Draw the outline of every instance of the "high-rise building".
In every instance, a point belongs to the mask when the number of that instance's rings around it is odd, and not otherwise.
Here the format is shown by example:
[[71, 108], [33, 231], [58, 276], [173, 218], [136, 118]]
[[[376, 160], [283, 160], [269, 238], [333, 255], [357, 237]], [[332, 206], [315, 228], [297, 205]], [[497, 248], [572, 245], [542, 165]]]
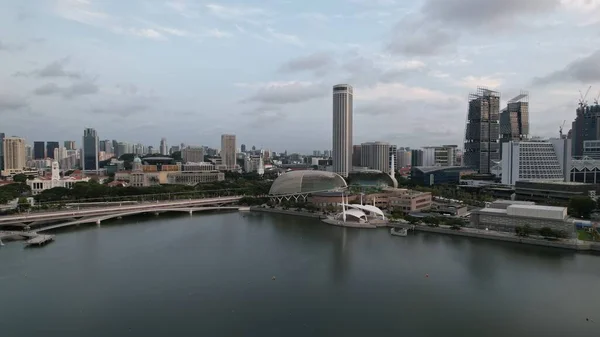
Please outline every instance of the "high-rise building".
[[119, 158], [123, 153], [119, 153], [118, 144], [119, 144], [118, 141], [113, 139], [112, 142], [112, 146], [113, 152], [115, 157]]
[[441, 166], [443, 167], [456, 166], [456, 151], [458, 147], [457, 145], [442, 145], [444, 146], [424, 147], [423, 150], [423, 166]]
[[223, 134], [221, 137], [221, 154], [222, 164], [226, 166], [228, 170], [236, 170], [236, 136], [229, 134]]
[[186, 163], [199, 163], [204, 162], [204, 157], [205, 153], [204, 148], [200, 146], [196, 147], [192, 146], [185, 147], [187, 148], [181, 150], [181, 154], [183, 162]]
[[397, 146], [395, 145], [390, 145], [389, 150], [389, 158], [390, 168], [394, 173], [397, 172], [398, 168], [397, 151]]
[[600, 140], [600, 106], [596, 101], [594, 105], [589, 105], [585, 102], [581, 102], [576, 111], [576, 118], [573, 122], [571, 131], [572, 145], [572, 155], [576, 158], [580, 158], [584, 156], [584, 143], [587, 141], [591, 141]]
[[411, 167], [418, 167], [423, 166], [424, 162], [423, 160], [424, 154], [423, 150], [411, 150]]
[[480, 87], [477, 92], [470, 95], [469, 100], [468, 119], [466, 127], [465, 138], [464, 164], [482, 174], [490, 174], [492, 166], [496, 163], [500, 161], [499, 136], [499, 115], [500, 93]]
[[411, 153], [410, 148], [406, 147], [407, 148], [401, 147], [397, 149], [397, 165], [398, 169], [407, 167], [411, 166]]
[[56, 159], [54, 160], [59, 161], [67, 157], [67, 151], [65, 147], [59, 147], [55, 149], [54, 148], [53, 159]]
[[168, 155], [167, 141], [166, 138], [162, 138], [160, 142], [160, 154], [163, 155]]
[[503, 144], [502, 159], [502, 183], [506, 185], [514, 185], [518, 181], [570, 181], [572, 161], [571, 156], [571, 139], [556, 139], [546, 140], [512, 141]]
[[370, 168], [369, 169], [377, 170], [390, 174], [390, 144], [383, 142], [369, 142], [367, 143], [361, 143], [361, 166]]
[[360, 167], [362, 164], [361, 145], [353, 145], [352, 152], [352, 166], [355, 167]]
[[96, 130], [92, 128], [85, 128], [82, 143], [82, 167], [84, 171], [94, 171], [98, 170], [98, 159], [99, 151], [98, 147], [99, 143], [99, 139]]
[[[527, 139], [529, 134], [529, 96], [527, 92], [520, 92], [522, 93], [509, 101], [506, 108], [501, 111], [500, 116], [500, 142], [505, 143], [511, 141], [518, 141]], [[500, 149], [501, 153], [503, 148], [501, 145]]]
[[75, 141], [64, 141], [64, 146], [66, 149], [67, 150], [73, 150], [77, 149], [75, 147]]
[[241, 152], [244, 153], [246, 152], [246, 146], [245, 144], [241, 144]]
[[5, 136], [5, 134], [4, 133], [0, 133], [0, 174], [4, 169], [3, 143]]
[[59, 148], [59, 142], [54, 141], [50, 141], [46, 143], [46, 155], [47, 157], [52, 159], [56, 159], [54, 156], [55, 152], [53, 151], [58, 148]]
[[35, 141], [33, 145], [33, 159], [36, 160], [46, 159], [45, 150], [45, 142], [37, 141]]
[[1, 174], [7, 176], [17, 174], [22, 172], [26, 165], [25, 141], [23, 138], [13, 137], [5, 137], [2, 142], [3, 148], [3, 153], [4, 169]]
[[332, 155], [333, 163], [333, 172], [347, 178], [349, 173], [352, 168], [353, 130], [353, 90], [352, 86], [345, 84], [340, 84], [333, 87], [333, 151]]
[[26, 160], [28, 161], [33, 159], [33, 149], [31, 145], [27, 144], [25, 146], [26, 156]]

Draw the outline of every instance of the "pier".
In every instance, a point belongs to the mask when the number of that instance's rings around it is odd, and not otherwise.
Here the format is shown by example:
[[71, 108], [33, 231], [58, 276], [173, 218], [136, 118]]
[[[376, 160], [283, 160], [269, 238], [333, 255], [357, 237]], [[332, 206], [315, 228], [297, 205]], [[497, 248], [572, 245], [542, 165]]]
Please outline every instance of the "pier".
[[56, 235], [38, 235], [26, 241], [25, 243], [27, 247], [32, 246], [41, 246], [46, 244], [54, 240], [55, 236]]

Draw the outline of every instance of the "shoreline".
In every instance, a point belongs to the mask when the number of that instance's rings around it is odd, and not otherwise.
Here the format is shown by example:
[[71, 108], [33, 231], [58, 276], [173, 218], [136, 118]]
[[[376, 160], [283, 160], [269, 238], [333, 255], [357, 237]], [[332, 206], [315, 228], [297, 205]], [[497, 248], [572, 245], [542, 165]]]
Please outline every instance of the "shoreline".
[[[432, 227], [424, 225], [415, 225], [413, 230], [423, 232], [450, 235], [489, 240], [515, 243], [561, 249], [573, 250], [579, 252], [600, 252], [600, 243], [581, 241], [575, 241], [571, 240], [567, 241], [549, 241], [549, 240], [515, 236], [499, 232], [485, 232], [474, 229], [464, 228], [460, 230], [438, 227]], [[289, 215], [315, 218], [326, 224], [339, 227], [365, 229], [379, 228], [385, 226], [362, 226], [342, 225], [332, 222], [324, 221], [325, 215], [306, 212], [291, 210], [285, 210], [256, 207], [250, 207], [251, 211]], [[389, 223], [384, 227], [397, 227], [393, 224]]]

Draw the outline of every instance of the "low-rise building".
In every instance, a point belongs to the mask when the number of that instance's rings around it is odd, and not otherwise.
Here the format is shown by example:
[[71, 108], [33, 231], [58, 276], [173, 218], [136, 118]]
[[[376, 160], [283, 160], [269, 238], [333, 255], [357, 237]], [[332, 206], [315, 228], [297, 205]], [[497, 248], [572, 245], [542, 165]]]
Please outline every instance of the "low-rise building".
[[515, 185], [515, 196], [516, 200], [540, 202], [541, 203], [564, 204], [568, 203], [571, 198], [577, 196], [587, 196], [594, 197], [598, 190], [598, 185], [588, 183], [572, 182], [563, 182], [521, 181], [517, 181]]
[[59, 164], [55, 160], [52, 164], [52, 170], [50, 176], [41, 177], [29, 180], [27, 180], [27, 185], [30, 186], [33, 195], [36, 195], [42, 192], [42, 191], [57, 187], [70, 188], [77, 182], [87, 182], [91, 179], [89, 177], [85, 177], [73, 176], [61, 178], [60, 175]]
[[564, 231], [571, 237], [575, 234], [573, 220], [567, 216], [567, 207], [540, 206], [530, 202], [508, 201], [497, 201], [484, 208], [476, 210], [471, 212], [470, 221], [472, 227], [480, 229], [492, 230], [506, 232], [515, 232], [516, 228], [528, 226], [533, 229], [536, 230], [546, 227], [556, 231]]

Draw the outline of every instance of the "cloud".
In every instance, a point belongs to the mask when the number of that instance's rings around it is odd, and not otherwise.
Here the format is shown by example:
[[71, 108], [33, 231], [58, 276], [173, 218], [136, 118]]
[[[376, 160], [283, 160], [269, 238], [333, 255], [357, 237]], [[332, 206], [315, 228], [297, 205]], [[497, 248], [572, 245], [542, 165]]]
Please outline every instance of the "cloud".
[[387, 46], [388, 51], [395, 54], [401, 54], [412, 57], [417, 56], [427, 56], [439, 54], [455, 50], [454, 47], [459, 37], [457, 33], [451, 31], [442, 25], [431, 22], [427, 20], [408, 19], [398, 23], [392, 31], [392, 37]]
[[0, 51], [6, 51], [10, 52], [13, 51], [19, 51], [24, 49], [25, 48], [21, 45], [17, 45], [15, 44], [3, 43], [0, 39]]
[[91, 112], [95, 114], [106, 115], [114, 115], [118, 116], [127, 117], [132, 116], [146, 111], [150, 108], [147, 104], [143, 103], [120, 103], [110, 102], [109, 104], [101, 107], [96, 107], [91, 109]]
[[585, 57], [576, 60], [570, 63], [563, 69], [551, 73], [545, 76], [534, 78], [533, 83], [535, 85], [544, 85], [563, 82], [564, 83], [580, 83], [587, 84], [595, 82], [600, 82], [600, 50], [598, 50], [593, 53]]
[[204, 34], [204, 36], [216, 38], [228, 38], [233, 36], [234, 35], [229, 32], [223, 31], [216, 28], [215, 28], [207, 30]]
[[275, 31], [275, 30], [271, 28], [267, 28], [267, 32], [269, 36], [279, 41], [289, 44], [301, 47], [305, 46], [304, 45], [304, 44], [299, 37], [291, 34], [287, 34]]
[[328, 54], [323, 52], [315, 53], [306, 56], [299, 57], [291, 60], [283, 64], [280, 68], [280, 72], [292, 72], [313, 71], [321, 73], [327, 71], [328, 68], [335, 66], [335, 62], [332, 57]]
[[411, 87], [401, 83], [379, 83], [373, 86], [361, 87], [356, 87], [354, 94], [355, 100], [360, 101], [370, 101], [392, 99], [433, 101], [436, 100], [453, 100], [460, 101], [460, 97], [447, 94], [442, 92], [420, 87]]
[[25, 98], [17, 96], [12, 95], [8, 95], [0, 93], [0, 112], [20, 110], [29, 107], [29, 104]]
[[271, 13], [261, 8], [244, 6], [227, 6], [220, 4], [213, 4], [204, 5], [209, 14], [224, 20], [244, 22], [256, 25], [262, 25], [261, 20], [271, 15]]
[[468, 88], [475, 88], [479, 86], [485, 87], [491, 89], [499, 87], [504, 82], [503, 78], [493, 76], [469, 76], [463, 77], [459, 82], [458, 80], [457, 85]]
[[366, 6], [370, 6], [383, 7], [393, 6], [397, 4], [397, 0], [348, 0], [348, 2], [355, 4]]
[[96, 94], [99, 90], [98, 86], [91, 81], [79, 81], [68, 86], [62, 87], [55, 83], [47, 83], [33, 90], [33, 94], [40, 96], [44, 96], [59, 95], [66, 99], [71, 99], [80, 96]]
[[308, 101], [317, 98], [325, 96], [328, 92], [324, 85], [319, 83], [295, 81], [290, 81], [288, 82], [274, 82], [255, 84], [249, 84], [243, 83], [235, 84], [239, 87], [252, 88], [257, 88], [257, 93], [241, 102], [248, 103], [254, 102], [268, 105], [298, 103]]
[[41, 78], [55, 78], [64, 77], [74, 79], [78, 79], [82, 78], [82, 73], [74, 71], [69, 71], [64, 68], [70, 61], [69, 56], [61, 59], [54, 61], [43, 67], [39, 69], [34, 70], [30, 72], [18, 72], [13, 75], [26, 77], [33, 76]]
[[485, 1], [478, 0], [427, 0], [422, 7], [421, 12], [428, 20], [434, 20], [444, 24], [464, 28], [471, 29], [479, 27], [497, 27], [515, 22], [522, 18], [530, 19], [532, 15], [541, 14], [555, 10], [560, 6], [560, 0], [529, 0], [525, 1], [521, 0]]
[[326, 15], [322, 13], [316, 12], [309, 12], [307, 13], [302, 13], [298, 14], [298, 17], [302, 19], [308, 20], [316, 22], [325, 22], [329, 21], [329, 17]]

